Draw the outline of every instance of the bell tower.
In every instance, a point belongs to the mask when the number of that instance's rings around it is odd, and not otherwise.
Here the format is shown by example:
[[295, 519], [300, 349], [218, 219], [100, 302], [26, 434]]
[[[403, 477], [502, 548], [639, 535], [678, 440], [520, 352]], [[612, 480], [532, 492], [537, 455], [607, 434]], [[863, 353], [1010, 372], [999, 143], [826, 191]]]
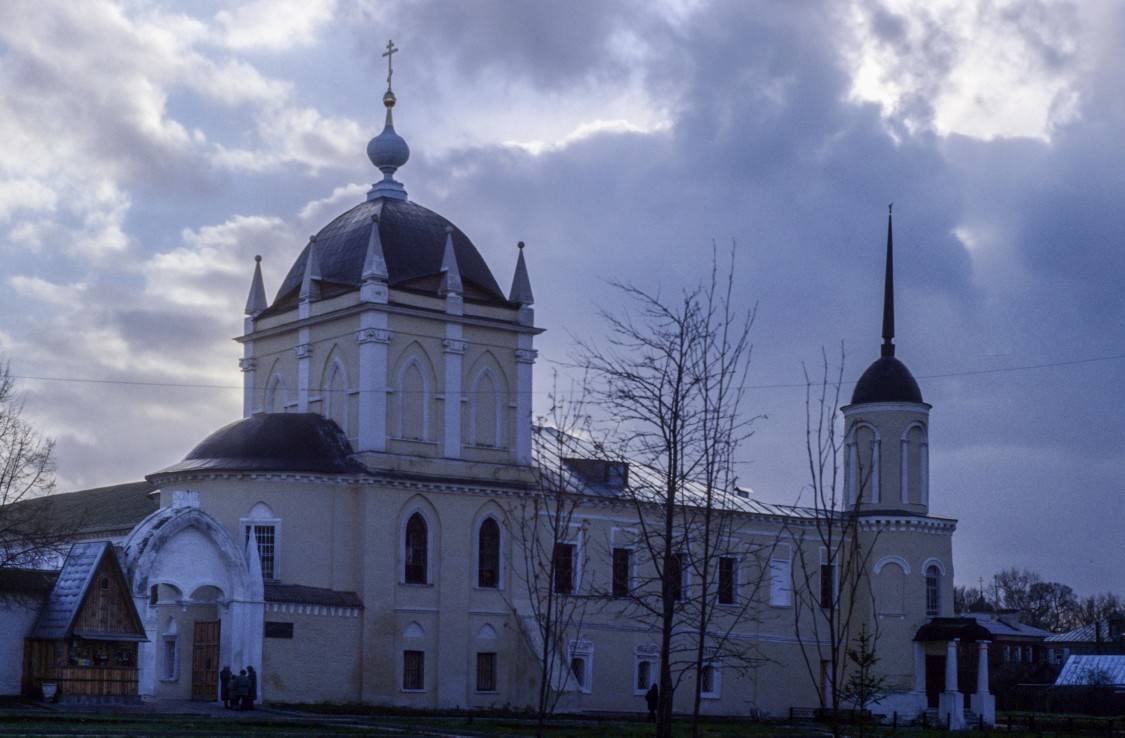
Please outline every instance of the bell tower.
[[889, 209], [888, 218], [881, 355], [865, 371], [857, 383], [850, 403], [841, 409], [845, 419], [845, 502], [847, 509], [861, 512], [882, 511], [926, 515], [929, 507], [928, 441], [929, 405], [924, 402], [918, 384], [905, 364], [895, 356], [894, 332], [893, 257], [892, 217]]

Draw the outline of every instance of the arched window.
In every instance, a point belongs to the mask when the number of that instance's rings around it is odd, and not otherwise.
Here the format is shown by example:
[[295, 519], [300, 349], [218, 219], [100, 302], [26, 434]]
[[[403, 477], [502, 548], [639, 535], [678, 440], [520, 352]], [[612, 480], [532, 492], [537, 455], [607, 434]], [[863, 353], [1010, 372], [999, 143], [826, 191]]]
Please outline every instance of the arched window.
[[936, 565], [931, 565], [925, 570], [926, 586], [926, 616], [935, 617], [940, 615], [941, 608], [940, 585], [940, 571]]
[[928, 500], [928, 453], [925, 429], [921, 424], [915, 423], [904, 432], [902, 438], [902, 503], [927, 504]]
[[850, 441], [847, 445], [846, 470], [845, 474], [848, 504], [853, 505], [858, 502], [880, 503], [881, 495], [879, 486], [880, 476], [880, 438], [874, 427], [862, 422], [853, 427]]
[[423, 367], [417, 358], [411, 358], [403, 367], [399, 375], [396, 391], [398, 398], [397, 436], [402, 439], [429, 441], [429, 385]]
[[323, 413], [325, 417], [335, 421], [346, 434], [348, 433], [348, 406], [347, 383], [343, 368], [337, 360], [332, 365], [329, 371], [328, 376], [323, 388]]
[[406, 525], [404, 558], [405, 562], [404, 582], [411, 584], [427, 584], [427, 564], [428, 532], [426, 523], [421, 513], [414, 513], [408, 520]]
[[283, 378], [280, 374], [275, 374], [270, 382], [267, 393], [266, 402], [266, 411], [273, 413], [287, 412], [288, 402], [288, 391], [287, 386]]
[[483, 447], [502, 447], [501, 438], [501, 394], [491, 371], [485, 368], [477, 377], [471, 389], [470, 399], [471, 445]]
[[488, 517], [481, 523], [478, 533], [478, 587], [485, 588], [499, 588], [500, 558], [500, 529], [494, 518]]

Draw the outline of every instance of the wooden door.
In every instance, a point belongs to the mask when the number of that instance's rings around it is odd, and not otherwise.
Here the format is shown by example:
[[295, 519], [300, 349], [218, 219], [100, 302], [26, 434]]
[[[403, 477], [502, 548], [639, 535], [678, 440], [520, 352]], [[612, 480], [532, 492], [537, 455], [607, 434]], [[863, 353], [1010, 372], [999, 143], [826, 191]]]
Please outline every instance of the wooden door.
[[220, 621], [196, 621], [194, 624], [192, 662], [192, 700], [213, 701], [218, 700], [218, 688]]

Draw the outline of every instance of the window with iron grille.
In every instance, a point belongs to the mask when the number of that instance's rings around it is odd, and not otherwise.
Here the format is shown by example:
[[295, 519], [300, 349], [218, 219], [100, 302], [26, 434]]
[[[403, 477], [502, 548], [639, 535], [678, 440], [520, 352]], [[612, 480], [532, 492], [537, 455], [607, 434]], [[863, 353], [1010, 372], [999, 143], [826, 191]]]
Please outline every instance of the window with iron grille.
[[262, 575], [264, 580], [276, 580], [275, 556], [276, 552], [276, 530], [273, 524], [251, 524], [246, 526], [246, 539], [248, 543], [252, 529], [255, 538], [261, 563]]
[[497, 676], [496, 672], [497, 660], [497, 654], [494, 652], [477, 652], [477, 675], [476, 692], [496, 692]]
[[402, 689], [408, 691], [420, 691], [424, 690], [424, 651], [407, 650], [403, 652], [403, 676]]

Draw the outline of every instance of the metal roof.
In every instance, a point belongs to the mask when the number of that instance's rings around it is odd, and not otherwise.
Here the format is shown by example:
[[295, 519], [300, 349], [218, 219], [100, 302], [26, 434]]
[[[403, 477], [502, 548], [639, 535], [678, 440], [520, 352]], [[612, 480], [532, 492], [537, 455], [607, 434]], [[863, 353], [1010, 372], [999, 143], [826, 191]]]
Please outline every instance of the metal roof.
[[27, 499], [13, 504], [17, 506], [24, 506], [51, 520], [53, 529], [78, 533], [101, 533], [109, 531], [127, 531], [157, 509], [158, 501], [150, 494], [157, 490], [156, 486], [147, 481], [142, 481]]
[[1125, 655], [1073, 655], [1068, 658], [1055, 682], [1055, 686], [1086, 686], [1093, 685], [1116, 686], [1125, 686]]
[[[442, 216], [410, 201], [381, 197], [358, 205], [339, 216], [327, 225], [314, 237], [323, 297], [359, 288], [373, 223], [372, 216], [378, 216], [379, 236], [388, 273], [388, 284], [397, 285], [441, 273], [448, 227], [451, 232], [457, 263], [462, 279], [477, 289], [466, 289], [465, 297], [508, 302], [480, 253], [464, 233]], [[290, 269], [273, 302], [263, 315], [279, 313], [297, 305], [309, 249], [307, 244]]]
[[352, 450], [343, 432], [335, 422], [315, 413], [265, 413], [242, 419], [217, 430], [200, 443], [180, 462], [153, 475], [176, 472], [220, 470], [298, 472], [342, 474], [364, 473], [366, 468], [351, 458]]
[[341, 592], [323, 588], [294, 584], [272, 583], [267, 582], [264, 586], [264, 593], [266, 602], [348, 608], [364, 609], [363, 602], [355, 592]]

